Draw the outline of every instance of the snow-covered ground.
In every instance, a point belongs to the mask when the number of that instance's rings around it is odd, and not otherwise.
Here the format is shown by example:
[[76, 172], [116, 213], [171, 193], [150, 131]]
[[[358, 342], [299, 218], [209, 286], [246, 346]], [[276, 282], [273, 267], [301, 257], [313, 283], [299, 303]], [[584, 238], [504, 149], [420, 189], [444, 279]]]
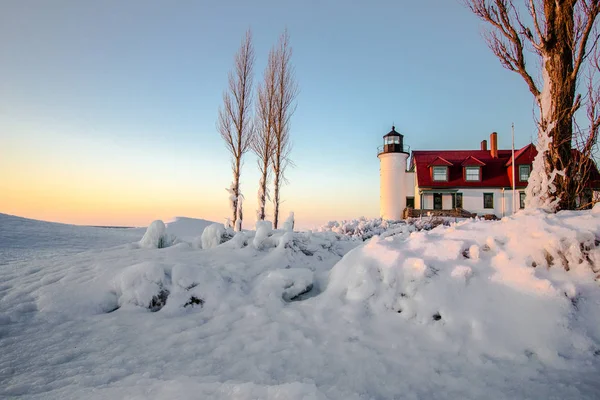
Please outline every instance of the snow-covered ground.
[[90, 228], [47, 223], [0, 215], [0, 396], [42, 399], [190, 399], [542, 399], [599, 399], [600, 390], [600, 308], [600, 211], [551, 213], [529, 212], [495, 222], [463, 221], [432, 229], [432, 223], [394, 224], [363, 220], [330, 226], [317, 232], [273, 231], [266, 222], [254, 230], [236, 234], [208, 221], [178, 218], [164, 227], [158, 222], [149, 230]]

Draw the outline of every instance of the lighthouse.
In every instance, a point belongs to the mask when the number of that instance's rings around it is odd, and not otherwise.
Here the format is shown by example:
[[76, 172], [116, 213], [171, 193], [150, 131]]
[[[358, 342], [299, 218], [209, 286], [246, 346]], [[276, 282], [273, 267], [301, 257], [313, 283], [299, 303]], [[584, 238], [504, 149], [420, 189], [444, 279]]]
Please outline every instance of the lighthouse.
[[406, 207], [406, 176], [407, 162], [409, 155], [409, 147], [404, 145], [403, 139], [403, 135], [397, 132], [392, 125], [392, 130], [383, 137], [383, 146], [378, 148], [378, 157], [380, 161], [380, 216], [386, 220], [400, 220], [403, 216], [403, 211]]

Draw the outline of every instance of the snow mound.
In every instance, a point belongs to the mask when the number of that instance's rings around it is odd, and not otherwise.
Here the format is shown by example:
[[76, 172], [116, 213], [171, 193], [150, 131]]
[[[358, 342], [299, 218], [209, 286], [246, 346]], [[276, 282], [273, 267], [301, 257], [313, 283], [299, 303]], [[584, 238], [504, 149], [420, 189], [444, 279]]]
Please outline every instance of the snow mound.
[[294, 212], [290, 212], [290, 213], [283, 225], [283, 229], [288, 232], [293, 232], [295, 223], [294, 214]]
[[220, 244], [231, 238], [234, 235], [228, 231], [222, 223], [213, 223], [205, 228], [201, 236], [201, 240], [200, 240], [202, 249], [208, 249], [216, 247]]
[[200, 236], [206, 227], [214, 223], [203, 219], [184, 217], [176, 217], [171, 221], [166, 224], [167, 232], [175, 236], [180, 239], [190, 242], [192, 242], [195, 238]]
[[266, 299], [279, 298], [286, 302], [294, 301], [301, 295], [310, 291], [313, 287], [315, 279], [314, 272], [305, 268], [290, 268], [271, 271], [267, 273], [263, 280], [258, 285], [257, 294], [260, 299]]
[[141, 247], [150, 248], [165, 248], [170, 246], [175, 243], [175, 236], [168, 234], [164, 222], [160, 220], [156, 220], [151, 223], [139, 243]]
[[497, 357], [513, 357], [531, 354], [546, 361], [557, 361], [561, 354], [592, 354], [600, 338], [600, 327], [581, 322], [594, 304], [600, 304], [600, 296], [596, 274], [600, 269], [598, 246], [600, 235], [600, 214], [564, 212], [555, 215], [535, 211], [522, 213], [498, 222], [468, 221], [428, 231], [414, 232], [408, 237], [376, 237], [350, 252], [331, 269], [328, 284], [323, 296], [326, 303], [349, 307], [371, 315], [399, 314], [407, 323], [432, 324], [452, 341], [470, 344], [471, 350]]
[[258, 249], [262, 248], [265, 241], [272, 233], [273, 228], [272, 227], [272, 221], [260, 221], [260, 220], [256, 222], [256, 231], [253, 242], [254, 246]]
[[165, 268], [161, 265], [153, 262], [145, 262], [133, 265], [124, 269], [114, 280], [114, 287], [118, 300], [119, 307], [128, 304], [148, 308], [152, 311], [157, 311], [164, 306], [169, 292], [166, 287], [169, 283], [169, 279], [165, 272]]

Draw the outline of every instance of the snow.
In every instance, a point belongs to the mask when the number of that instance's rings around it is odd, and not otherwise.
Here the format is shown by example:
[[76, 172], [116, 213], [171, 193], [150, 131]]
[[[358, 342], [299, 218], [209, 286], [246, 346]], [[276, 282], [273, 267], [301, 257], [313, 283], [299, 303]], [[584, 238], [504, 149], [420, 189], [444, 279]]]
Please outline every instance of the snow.
[[294, 228], [295, 221], [294, 220], [294, 213], [292, 212], [291, 211], [288, 217], [284, 223], [283, 229], [286, 231], [291, 232], [293, 232]]
[[224, 225], [219, 223], [213, 223], [205, 228], [202, 233], [201, 238], [201, 247], [204, 249], [208, 249], [213, 248], [217, 246], [223, 242], [223, 237], [226, 233], [226, 229]]
[[[471, 399], [559, 398], [596, 399], [600, 388], [597, 378], [600, 368], [600, 214], [597, 210], [551, 214], [536, 210], [527, 210], [498, 221], [447, 221], [434, 228], [432, 221], [420, 220], [392, 224], [362, 219], [347, 223], [331, 223], [331, 228], [316, 232], [275, 231], [267, 222], [257, 224], [256, 231], [230, 232], [223, 225], [190, 219], [185, 222], [187, 234], [176, 235], [166, 223], [166, 233], [177, 236], [179, 242], [167, 248], [148, 248], [137, 245], [144, 230], [101, 230], [103, 236], [90, 228], [38, 222], [0, 215], [0, 227], [5, 227], [0, 256], [10, 248], [10, 256], [0, 270], [0, 396], [34, 399], [124, 398], [157, 399], [186, 398], [237, 399], [380, 399], [402, 398]], [[28, 249], [42, 233], [46, 238], [60, 237], [66, 251], [58, 249], [51, 257], [33, 257]], [[202, 249], [192, 245], [200, 234]]]
[[260, 220], [256, 222], [256, 233], [253, 242], [254, 246], [258, 249], [262, 248], [265, 241], [271, 234], [273, 229], [273, 225], [271, 221], [260, 221]]
[[526, 189], [525, 208], [536, 208], [551, 212], [556, 212], [561, 198], [552, 196], [556, 191], [556, 186], [554, 182], [557, 175], [564, 176], [565, 171], [553, 170], [548, 172], [545, 160], [552, 142], [552, 138], [550, 134], [556, 122], [556, 117], [553, 113], [552, 104], [553, 102], [551, 85], [552, 81], [547, 69], [548, 57], [544, 55], [542, 61], [542, 81], [543, 85], [542, 90], [537, 99], [540, 110], [540, 120], [538, 124], [538, 140], [536, 146], [537, 154], [532, 164], [532, 168]]
[[176, 238], [173, 236], [167, 234], [166, 229], [164, 222], [160, 220], [157, 220], [152, 222], [146, 231], [139, 243], [141, 247], [152, 248], [163, 248], [171, 246], [175, 242]]

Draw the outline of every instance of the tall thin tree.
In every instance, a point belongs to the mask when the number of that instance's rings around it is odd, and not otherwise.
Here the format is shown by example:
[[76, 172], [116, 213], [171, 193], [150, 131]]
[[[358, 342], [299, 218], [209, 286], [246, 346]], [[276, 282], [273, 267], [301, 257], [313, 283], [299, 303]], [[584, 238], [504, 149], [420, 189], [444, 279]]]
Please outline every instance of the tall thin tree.
[[217, 127], [231, 155], [231, 164], [233, 172], [233, 181], [228, 191], [230, 195], [230, 203], [234, 226], [237, 230], [241, 230], [241, 218], [243, 214], [241, 210], [240, 191], [240, 179], [243, 156], [249, 150], [253, 135], [252, 114], [252, 95], [253, 69], [255, 58], [251, 31], [248, 29], [234, 60], [234, 69], [228, 75], [228, 89], [223, 92], [223, 104], [219, 111], [219, 116]]
[[289, 35], [286, 29], [280, 38], [276, 52], [276, 58], [277, 62], [276, 75], [277, 82], [276, 91], [276, 103], [274, 123], [274, 129], [275, 145], [272, 164], [274, 180], [273, 196], [274, 212], [274, 227], [278, 228], [280, 201], [280, 192], [282, 184], [286, 182], [285, 172], [287, 168], [292, 162], [290, 158], [290, 154], [292, 146], [290, 138], [290, 120], [296, 108], [295, 100], [298, 94], [298, 86], [295, 77], [294, 68], [291, 63], [292, 49], [289, 42]]
[[[519, 74], [525, 81], [539, 108], [538, 155], [535, 160], [527, 189], [526, 206], [539, 207], [552, 211], [576, 208], [575, 188], [577, 176], [573, 159], [573, 123], [575, 114], [584, 100], [577, 92], [577, 84], [587, 59], [597, 45], [598, 37], [594, 30], [597, 17], [600, 11], [600, 2], [596, 0], [523, 0], [523, 7], [529, 15], [526, 21], [522, 16], [516, 0], [464, 0], [473, 13], [492, 27], [486, 37], [489, 46], [504, 67]], [[526, 64], [527, 55], [533, 55], [541, 64], [542, 84], [537, 83]]]
[[266, 216], [266, 203], [269, 198], [268, 184], [270, 176], [271, 164], [275, 147], [274, 127], [277, 96], [277, 68], [278, 64], [276, 54], [276, 50], [272, 49], [269, 54], [268, 62], [264, 72], [263, 81], [258, 87], [257, 96], [255, 131], [255, 135], [251, 145], [252, 150], [257, 156], [257, 162], [260, 174], [258, 194], [258, 199], [257, 220], [264, 220]]

